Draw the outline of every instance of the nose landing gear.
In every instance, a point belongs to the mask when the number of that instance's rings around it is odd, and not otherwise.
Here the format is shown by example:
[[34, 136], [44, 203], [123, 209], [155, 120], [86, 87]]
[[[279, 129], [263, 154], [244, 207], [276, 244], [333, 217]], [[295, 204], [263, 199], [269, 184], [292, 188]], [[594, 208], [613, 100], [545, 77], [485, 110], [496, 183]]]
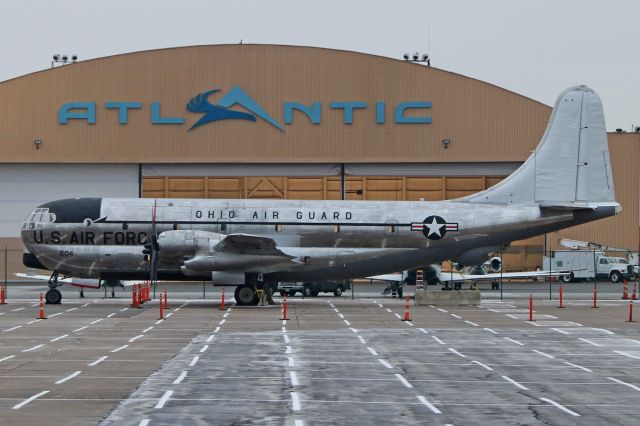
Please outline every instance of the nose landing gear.
[[60, 285], [58, 282], [58, 272], [54, 271], [51, 276], [48, 282], [49, 289], [45, 295], [45, 299], [47, 304], [60, 304], [62, 299], [62, 293], [56, 288]]

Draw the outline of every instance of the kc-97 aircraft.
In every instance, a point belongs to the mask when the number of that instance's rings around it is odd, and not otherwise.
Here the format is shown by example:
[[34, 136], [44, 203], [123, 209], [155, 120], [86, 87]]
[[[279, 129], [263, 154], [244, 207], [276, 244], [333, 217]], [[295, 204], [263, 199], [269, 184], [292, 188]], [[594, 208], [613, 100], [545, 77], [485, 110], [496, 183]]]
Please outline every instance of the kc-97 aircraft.
[[[541, 142], [524, 164], [511, 175], [493, 187], [473, 195], [446, 201], [334, 201], [175, 199], [76, 198], [49, 202], [36, 208], [23, 224], [21, 236], [26, 248], [23, 264], [52, 271], [47, 298], [48, 303], [60, 303], [58, 275], [97, 279], [112, 284], [121, 280], [148, 279], [151, 270], [160, 279], [183, 280], [210, 280], [217, 285], [236, 285], [235, 298], [239, 305], [258, 304], [257, 288], [272, 288], [278, 281], [301, 281], [340, 280], [416, 269], [449, 259], [464, 265], [478, 265], [486, 260], [487, 253], [495, 252], [510, 242], [612, 216], [622, 211], [615, 197], [602, 105], [598, 95], [586, 86], [576, 86], [563, 91], [557, 100]], [[143, 253], [145, 244], [152, 251], [151, 262]]]

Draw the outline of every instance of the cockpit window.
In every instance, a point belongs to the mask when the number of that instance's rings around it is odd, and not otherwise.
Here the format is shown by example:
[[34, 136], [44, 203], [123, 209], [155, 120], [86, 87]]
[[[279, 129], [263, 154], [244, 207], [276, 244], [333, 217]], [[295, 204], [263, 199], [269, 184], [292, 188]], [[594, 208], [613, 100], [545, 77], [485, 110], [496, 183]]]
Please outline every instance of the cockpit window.
[[23, 229], [35, 229], [49, 223], [52, 223], [56, 221], [56, 216], [54, 213], [50, 213], [48, 208], [36, 208], [27, 218], [23, 224]]

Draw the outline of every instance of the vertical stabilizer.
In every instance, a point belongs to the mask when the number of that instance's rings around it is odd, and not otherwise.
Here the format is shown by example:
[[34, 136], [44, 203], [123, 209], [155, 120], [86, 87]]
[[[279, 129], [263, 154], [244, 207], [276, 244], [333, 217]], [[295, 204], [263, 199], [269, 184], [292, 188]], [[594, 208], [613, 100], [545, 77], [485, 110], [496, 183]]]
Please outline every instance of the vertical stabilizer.
[[568, 89], [561, 93], [556, 102], [547, 127], [541, 141], [534, 152], [518, 170], [501, 182], [488, 190], [463, 198], [471, 202], [523, 203], [538, 203], [545, 206], [579, 207], [588, 207], [600, 204], [615, 204], [615, 197], [602, 104], [597, 94], [585, 86], [577, 86]]

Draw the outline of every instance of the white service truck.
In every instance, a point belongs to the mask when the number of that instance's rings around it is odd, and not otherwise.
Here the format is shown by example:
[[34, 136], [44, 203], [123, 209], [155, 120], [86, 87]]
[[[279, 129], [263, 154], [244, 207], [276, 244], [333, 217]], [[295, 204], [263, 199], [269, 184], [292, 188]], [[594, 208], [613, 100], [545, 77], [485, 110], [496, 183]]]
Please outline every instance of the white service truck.
[[571, 271], [571, 275], [566, 275], [561, 278], [564, 282], [575, 282], [584, 280], [607, 279], [614, 283], [620, 282], [624, 279], [633, 279], [634, 273], [634, 268], [627, 260], [621, 257], [606, 256], [603, 251], [575, 250], [568, 250], [566, 251], [553, 251], [551, 256], [543, 256], [543, 268], [553, 271]]

